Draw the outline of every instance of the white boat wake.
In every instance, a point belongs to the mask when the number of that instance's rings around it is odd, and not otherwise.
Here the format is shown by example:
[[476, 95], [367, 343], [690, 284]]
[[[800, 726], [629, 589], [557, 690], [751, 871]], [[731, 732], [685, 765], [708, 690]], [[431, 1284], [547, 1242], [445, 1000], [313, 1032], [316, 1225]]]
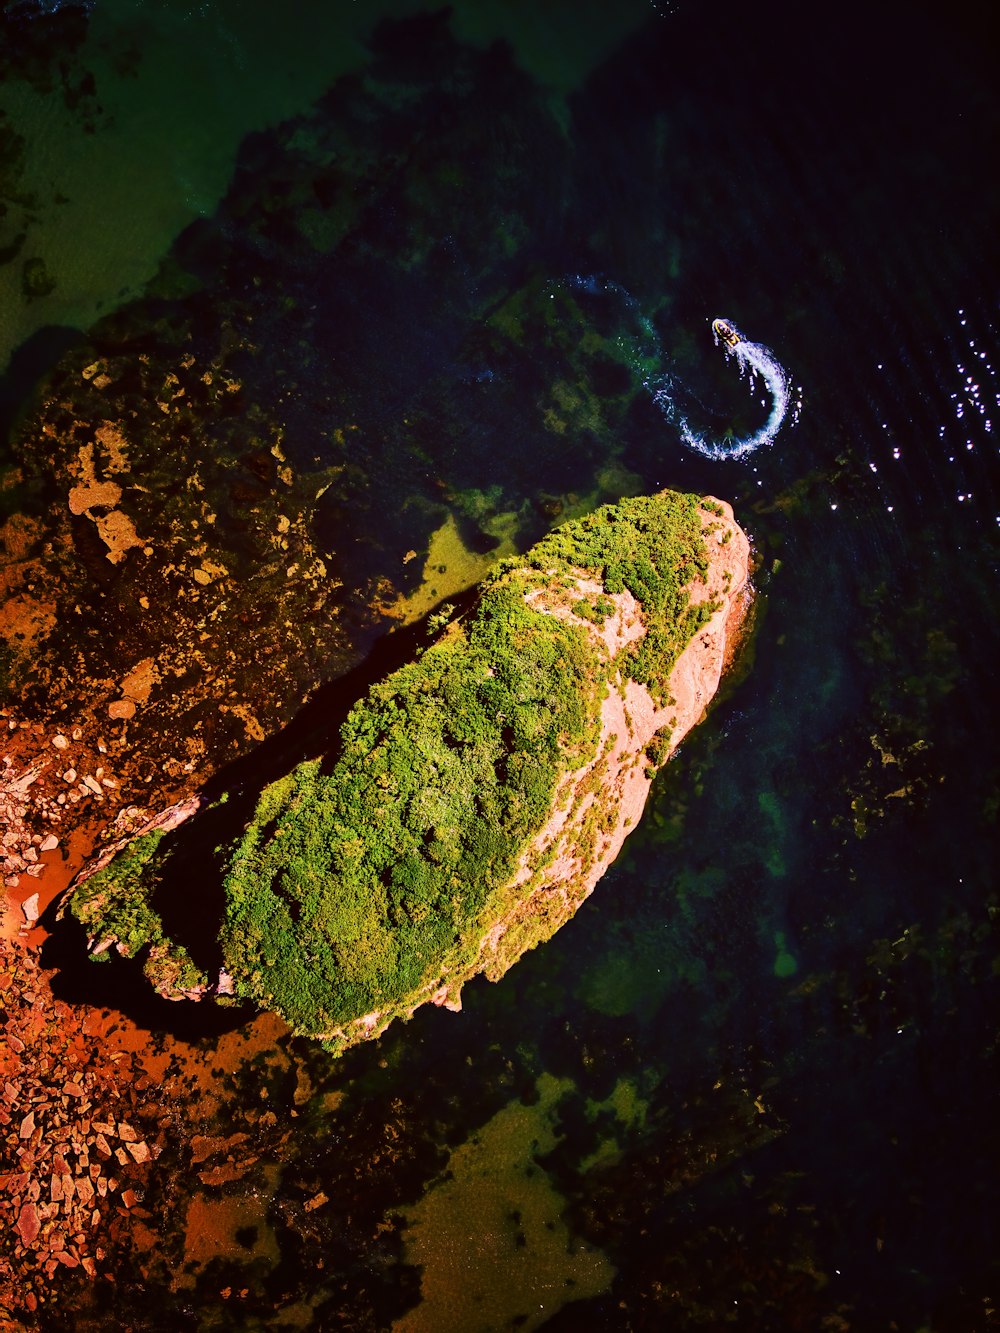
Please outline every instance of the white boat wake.
[[598, 276], [577, 274], [568, 281], [570, 286], [591, 296], [608, 295], [622, 303], [635, 325], [635, 333], [618, 339], [630, 362], [666, 419], [676, 426], [682, 442], [688, 447], [713, 460], [741, 459], [773, 441], [792, 408], [792, 425], [797, 420], [801, 397], [770, 349], [762, 344], [748, 341], [730, 319], [713, 319], [712, 330], [716, 345], [721, 346], [727, 358], [735, 358], [741, 377], [745, 374], [752, 389], [759, 375], [771, 397], [769, 416], [760, 428], [741, 436], [729, 431], [719, 438], [693, 428], [677, 399], [692, 400], [691, 392], [676, 376], [662, 371], [663, 356], [658, 336], [651, 322], [642, 312], [634, 297], [617, 283]]
[[651, 388], [655, 400], [669, 419], [675, 419], [683, 442], [689, 447], [712, 459], [738, 459], [773, 441], [786, 417], [791, 399], [791, 386], [788, 377], [769, 349], [762, 344], [747, 341], [733, 323], [727, 319], [717, 318], [711, 324], [716, 345], [721, 345], [727, 357], [736, 357], [741, 377], [745, 372], [752, 388], [759, 374], [771, 395], [771, 409], [767, 420], [759, 429], [744, 436], [728, 435], [717, 441], [693, 430], [684, 416], [677, 415], [669, 382]]

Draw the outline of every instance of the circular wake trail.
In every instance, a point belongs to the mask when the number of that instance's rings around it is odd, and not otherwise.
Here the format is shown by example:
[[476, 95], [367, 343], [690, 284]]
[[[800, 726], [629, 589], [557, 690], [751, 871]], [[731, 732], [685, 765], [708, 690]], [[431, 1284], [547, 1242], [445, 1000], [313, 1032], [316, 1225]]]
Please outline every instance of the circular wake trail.
[[720, 317], [712, 321], [713, 338], [717, 346], [721, 346], [727, 358], [735, 358], [741, 377], [745, 374], [752, 390], [759, 375], [770, 395], [771, 405], [767, 420], [761, 427], [743, 436], [728, 431], [721, 439], [693, 428], [678, 401], [678, 397], [690, 401], [695, 397], [679, 378], [662, 370], [663, 356], [657, 332], [632, 295], [618, 283], [597, 275], [575, 274], [566, 281], [571, 289], [595, 297], [609, 297], [623, 308], [634, 327], [629, 334], [620, 334], [617, 340], [628, 360], [666, 419], [674, 425], [686, 446], [713, 460], [740, 459], [773, 442], [792, 406], [794, 425], [801, 403], [801, 398], [783, 368], [765, 345], [748, 341], [732, 321]]
[[[677, 423], [682, 440], [689, 447], [712, 459], [738, 459], [773, 441], [788, 412], [791, 396], [791, 385], [786, 373], [768, 348], [762, 344], [747, 341], [731, 321], [719, 317], [713, 321], [713, 334], [716, 345], [722, 345], [726, 356], [736, 358], [741, 376], [745, 373], [752, 388], [759, 374], [771, 396], [771, 409], [767, 420], [759, 429], [744, 436], [729, 436], [717, 441], [693, 430], [684, 416], [679, 417]], [[675, 410], [668, 386], [654, 390], [654, 398], [671, 419]]]

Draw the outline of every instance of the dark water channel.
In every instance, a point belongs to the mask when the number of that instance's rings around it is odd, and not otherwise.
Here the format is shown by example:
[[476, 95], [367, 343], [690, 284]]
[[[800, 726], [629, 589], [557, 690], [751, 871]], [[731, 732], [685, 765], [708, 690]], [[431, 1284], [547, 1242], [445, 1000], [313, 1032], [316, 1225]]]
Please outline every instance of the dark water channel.
[[[113, 93], [88, 134], [111, 176], [132, 161], [123, 115], [162, 120], [156, 190], [190, 204], [161, 225], [116, 217], [117, 186], [93, 181], [134, 246], [115, 287], [110, 260], [62, 264], [58, 205], [39, 202], [33, 236], [64, 285], [2, 321], [13, 358], [0, 409], [26, 401], [45, 348], [126, 301], [152, 337], [190, 300], [195, 327], [253, 319], [261, 353], [242, 368], [296, 457], [328, 452], [332, 416], [361, 423], [344, 460], [359, 481], [318, 506], [316, 527], [342, 549], [338, 577], [361, 586], [389, 547], [426, 549], [435, 504], [452, 508], [468, 546], [492, 547], [509, 514], [522, 547], [575, 502], [670, 485], [727, 498], [755, 542], [760, 619], [744, 672], [658, 780], [644, 822], [576, 920], [497, 984], [470, 983], [461, 1015], [430, 1011], [338, 1061], [299, 1041], [224, 1075], [230, 1106], [204, 1133], [231, 1132], [260, 1094], [293, 1131], [268, 1164], [211, 1194], [176, 1166], [147, 1201], [164, 1225], [157, 1255], [122, 1254], [114, 1285], [49, 1318], [53, 1327], [473, 1330], [512, 1328], [985, 1329], [1000, 1323], [997, 1142], [998, 912], [995, 854], [1000, 773], [995, 752], [998, 383], [997, 106], [986, 25], [976, 6], [630, 5], [612, 18], [599, 6], [459, 5], [451, 22], [400, 3], [375, 35], [311, 3], [282, 16], [281, 60], [266, 60], [272, 19], [231, 6], [120, 4], [88, 13], [92, 57]], [[708, 332], [718, 314], [770, 347], [803, 394], [800, 420], [740, 462], [714, 462], [685, 449], [641, 378], [671, 375], [712, 421], [764, 419]], [[191, 1196], [254, 1201], [265, 1246], [234, 1239], [193, 1263], [180, 1235]], [[184, 42], [199, 51], [191, 110], [143, 70]], [[31, 171], [31, 127], [63, 94], [4, 95]], [[578, 274], [617, 283], [635, 302], [569, 300]], [[308, 750], [316, 709], [270, 752]], [[58, 6], [21, 5], [17, 23], [47, 22]], [[204, 128], [205, 107], [219, 106], [219, 143]], [[253, 757], [219, 783], [249, 781]]]

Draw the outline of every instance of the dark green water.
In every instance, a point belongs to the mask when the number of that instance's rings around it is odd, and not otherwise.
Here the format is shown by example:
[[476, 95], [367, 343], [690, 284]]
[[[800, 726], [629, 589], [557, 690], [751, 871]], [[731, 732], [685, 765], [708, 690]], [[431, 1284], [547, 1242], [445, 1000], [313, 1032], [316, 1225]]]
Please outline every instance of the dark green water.
[[[266, 1085], [272, 1110], [289, 1110], [303, 1069], [311, 1082], [275, 1171], [220, 1188], [219, 1196], [255, 1195], [275, 1246], [204, 1262], [181, 1292], [170, 1284], [184, 1258], [170, 1230], [187, 1201], [180, 1175], [162, 1186], [163, 1254], [143, 1281], [124, 1256], [115, 1286], [49, 1317], [52, 1327], [205, 1328], [509, 1328], [983, 1329], [997, 1325], [998, 911], [994, 865], [1000, 773], [992, 740], [997, 652], [997, 107], [974, 7], [841, 7], [817, 17], [795, 6], [545, 6], [459, 6], [450, 24], [400, 2], [373, 36], [375, 7], [118, 4], [5, 7], [0, 328], [11, 363], [0, 401], [9, 420], [74, 341], [140, 330], [149, 353], [251, 327], [256, 351], [235, 353], [247, 395], [282, 433], [289, 459], [344, 463], [349, 480], [316, 507], [315, 525], [350, 595], [408, 547], [424, 549], [446, 503], [469, 541], [488, 548], [502, 529], [524, 546], [576, 498], [672, 485], [730, 499], [758, 554], [759, 622], [749, 669], [659, 779], [643, 824], [576, 920], [497, 985], [469, 985], [462, 1015], [431, 1011], [337, 1063], [300, 1043], [232, 1078], [231, 1128]], [[687, 451], [634, 370], [653, 342], [624, 301], [569, 297], [581, 273], [621, 284], [656, 334], [658, 364], [714, 422], [763, 420], [707, 331], [718, 314], [769, 346], [803, 392], [800, 421], [743, 461], [717, 463]], [[238, 1307], [218, 1295], [227, 1285], [249, 1291]]]

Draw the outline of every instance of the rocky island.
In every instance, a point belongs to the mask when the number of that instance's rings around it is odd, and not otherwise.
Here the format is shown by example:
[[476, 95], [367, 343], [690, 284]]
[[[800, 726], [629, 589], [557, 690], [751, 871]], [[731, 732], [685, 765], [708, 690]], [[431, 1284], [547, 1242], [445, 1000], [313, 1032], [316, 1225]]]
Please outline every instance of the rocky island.
[[731, 637], [746, 607], [749, 545], [727, 504], [668, 491], [607, 506], [552, 531], [523, 556], [500, 562], [482, 584], [470, 610], [444, 627], [422, 654], [372, 687], [347, 716], [336, 753], [304, 762], [264, 789], [241, 836], [219, 852], [225, 895], [217, 939], [222, 968], [212, 976], [163, 925], [158, 896], [185, 831], [175, 826], [198, 809], [197, 801], [165, 816], [112, 857], [86, 870], [68, 902], [98, 957], [111, 949], [140, 958], [159, 992], [178, 998], [222, 993], [279, 1012], [298, 1033], [319, 1038], [336, 1050], [373, 1036], [426, 1001], [458, 1008], [463, 982], [480, 972], [495, 980], [575, 914], [640, 818], [653, 775], [701, 716], [719, 684]]

